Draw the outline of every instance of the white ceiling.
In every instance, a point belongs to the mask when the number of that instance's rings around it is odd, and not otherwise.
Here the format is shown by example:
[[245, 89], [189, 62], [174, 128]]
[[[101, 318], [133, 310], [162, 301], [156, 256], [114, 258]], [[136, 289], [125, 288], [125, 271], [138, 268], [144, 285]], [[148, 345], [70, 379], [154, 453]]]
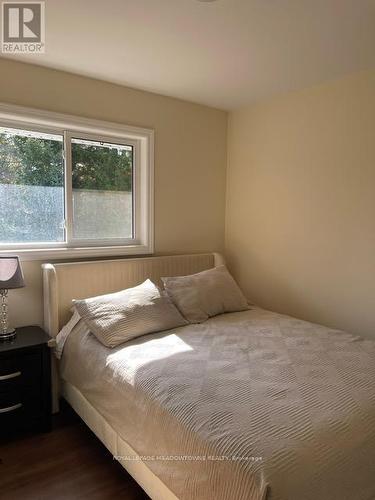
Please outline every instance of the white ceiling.
[[375, 0], [218, 0], [214, 2], [191, 0], [46, 0], [46, 55], [13, 56], [14, 59], [64, 70], [225, 109], [232, 109], [275, 94], [312, 85], [359, 70], [375, 67]]

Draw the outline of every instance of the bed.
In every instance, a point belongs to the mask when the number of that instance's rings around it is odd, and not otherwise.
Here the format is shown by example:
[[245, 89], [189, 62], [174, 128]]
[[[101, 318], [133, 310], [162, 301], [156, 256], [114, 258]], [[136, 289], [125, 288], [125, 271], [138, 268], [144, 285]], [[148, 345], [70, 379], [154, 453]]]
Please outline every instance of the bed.
[[[153, 499], [208, 500], [374, 500], [375, 494], [375, 344], [346, 333], [251, 306], [248, 311], [220, 315], [200, 324], [189, 325], [135, 339], [114, 349], [105, 348], [87, 331], [74, 330], [68, 339], [58, 369], [59, 391], [115, 457]], [[221, 256], [216, 254], [193, 255], [44, 265], [45, 328], [53, 338], [68, 320], [71, 300], [107, 293], [136, 285], [149, 277], [158, 284], [161, 276], [175, 276], [195, 273], [223, 263]]]

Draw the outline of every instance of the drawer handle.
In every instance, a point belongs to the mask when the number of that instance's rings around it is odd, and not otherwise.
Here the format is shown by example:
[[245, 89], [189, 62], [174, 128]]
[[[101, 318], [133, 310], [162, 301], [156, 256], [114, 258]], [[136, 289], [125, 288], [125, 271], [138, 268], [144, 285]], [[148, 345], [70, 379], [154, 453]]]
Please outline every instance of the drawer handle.
[[22, 403], [18, 403], [14, 405], [9, 407], [1, 408], [0, 409], [0, 413], [6, 413], [17, 410], [18, 409], [22, 407]]
[[7, 380], [21, 376], [21, 371], [18, 371], [13, 373], [1, 376], [0, 377], [0, 381]]

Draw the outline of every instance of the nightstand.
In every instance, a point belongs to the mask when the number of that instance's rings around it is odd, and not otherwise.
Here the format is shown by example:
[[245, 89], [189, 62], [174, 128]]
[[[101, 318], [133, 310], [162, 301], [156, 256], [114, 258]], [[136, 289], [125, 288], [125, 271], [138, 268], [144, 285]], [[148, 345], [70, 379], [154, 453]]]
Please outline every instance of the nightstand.
[[51, 424], [51, 375], [50, 352], [48, 345], [49, 337], [40, 327], [33, 326], [18, 328], [16, 338], [11, 342], [0, 342], [0, 437], [7, 435], [16, 431], [25, 429], [50, 430]]

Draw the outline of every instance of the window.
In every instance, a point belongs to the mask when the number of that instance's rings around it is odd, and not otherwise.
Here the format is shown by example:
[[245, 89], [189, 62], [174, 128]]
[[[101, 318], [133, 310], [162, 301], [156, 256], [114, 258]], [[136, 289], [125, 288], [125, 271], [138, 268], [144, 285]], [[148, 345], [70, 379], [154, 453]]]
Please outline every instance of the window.
[[133, 238], [133, 168], [134, 146], [130, 145], [109, 143], [73, 138], [71, 139], [73, 206], [73, 239], [87, 240], [129, 239]]
[[64, 175], [63, 152], [63, 136], [31, 132], [27, 131], [0, 127], [0, 231], [1, 243], [9, 244], [16, 243], [49, 242], [64, 242]]
[[102, 255], [151, 253], [153, 249], [152, 204], [152, 161], [153, 135], [152, 131], [40, 112], [28, 113], [19, 108], [21, 114], [16, 113], [14, 107], [2, 105], [0, 109], [0, 251], [16, 251], [33, 257], [79, 255]]

